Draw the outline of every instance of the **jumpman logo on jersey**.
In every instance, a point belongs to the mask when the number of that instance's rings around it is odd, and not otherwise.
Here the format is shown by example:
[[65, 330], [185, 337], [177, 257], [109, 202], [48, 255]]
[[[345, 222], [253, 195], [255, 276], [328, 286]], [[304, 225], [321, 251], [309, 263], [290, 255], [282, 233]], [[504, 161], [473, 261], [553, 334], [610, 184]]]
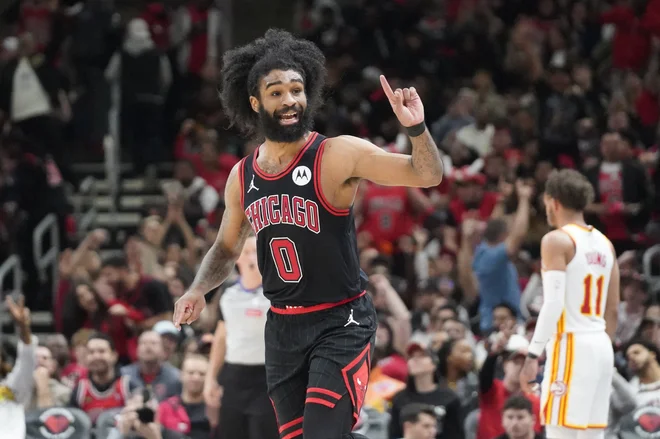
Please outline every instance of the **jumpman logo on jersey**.
[[249, 188], [247, 192], [248, 193], [253, 189], [257, 191], [260, 189], [256, 187], [254, 183], [254, 176], [253, 174], [252, 179]]
[[359, 326], [359, 322], [356, 321], [353, 316], [354, 311], [355, 310], [351, 309], [349, 317], [347, 323], [343, 326], [346, 327], [351, 324], [354, 324]]

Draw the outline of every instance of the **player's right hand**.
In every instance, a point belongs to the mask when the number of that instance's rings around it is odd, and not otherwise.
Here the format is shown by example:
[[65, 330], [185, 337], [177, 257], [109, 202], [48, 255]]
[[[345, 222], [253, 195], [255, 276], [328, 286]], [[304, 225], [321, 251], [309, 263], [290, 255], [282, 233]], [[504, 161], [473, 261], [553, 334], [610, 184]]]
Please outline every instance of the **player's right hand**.
[[206, 304], [204, 296], [189, 291], [179, 298], [175, 304], [173, 318], [173, 322], [176, 328], [180, 330], [182, 324], [191, 324], [198, 319]]

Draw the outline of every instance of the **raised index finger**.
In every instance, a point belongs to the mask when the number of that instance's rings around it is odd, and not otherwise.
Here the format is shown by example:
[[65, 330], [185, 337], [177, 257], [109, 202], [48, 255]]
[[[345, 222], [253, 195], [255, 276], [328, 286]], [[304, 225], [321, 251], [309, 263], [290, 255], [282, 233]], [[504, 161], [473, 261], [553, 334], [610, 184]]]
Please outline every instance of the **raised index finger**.
[[393, 99], [395, 96], [393, 91], [387, 80], [384, 75], [380, 75], [380, 81], [383, 89], [388, 99]]

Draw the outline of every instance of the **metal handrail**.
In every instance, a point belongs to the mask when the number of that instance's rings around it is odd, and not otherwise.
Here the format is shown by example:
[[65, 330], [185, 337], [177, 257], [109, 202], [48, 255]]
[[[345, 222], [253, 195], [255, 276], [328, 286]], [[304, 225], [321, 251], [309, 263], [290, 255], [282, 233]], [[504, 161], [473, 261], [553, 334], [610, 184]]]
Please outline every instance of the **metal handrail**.
[[0, 286], [4, 286], [4, 282], [7, 275], [10, 273], [13, 275], [13, 292], [22, 290], [23, 278], [23, 273], [21, 267], [21, 262], [19, 257], [15, 254], [13, 254], [6, 259], [0, 266]]
[[119, 149], [117, 143], [112, 135], [107, 135], [104, 139], [104, 144], [105, 174], [109, 185], [110, 199], [110, 212], [114, 215], [117, 211], [117, 205], [119, 194], [119, 173], [120, 175]]
[[652, 264], [653, 260], [656, 256], [656, 255], [660, 254], [660, 244], [656, 244], [645, 251], [642, 258], [643, 273], [647, 279], [651, 279], [655, 277], [660, 277], [653, 275]]
[[[5, 279], [10, 272], [13, 276], [13, 289], [12, 293], [21, 291], [23, 283], [23, 275], [20, 258], [15, 254], [11, 254], [0, 266], [0, 286], [4, 287]], [[3, 329], [4, 317], [3, 315], [6, 310], [3, 305], [0, 309], [0, 314], [3, 318], [0, 324], [0, 342], [4, 337]]]
[[[80, 236], [84, 236], [95, 221], [99, 212], [96, 202], [98, 191], [95, 177], [90, 176], [85, 178], [80, 185], [79, 194], [79, 204], [76, 213], [76, 218], [78, 218], [77, 231]], [[82, 197], [84, 196], [91, 200], [90, 207], [86, 212], [82, 213]]]
[[[44, 217], [42, 221], [38, 224], [33, 233], [33, 245], [34, 261], [41, 283], [45, 283], [47, 279], [46, 270], [50, 265], [52, 272], [53, 292], [56, 291], [58, 284], [58, 262], [60, 246], [58, 224], [56, 215], [51, 213]], [[43, 251], [44, 237], [48, 231], [50, 234], [50, 248], [44, 253]]]

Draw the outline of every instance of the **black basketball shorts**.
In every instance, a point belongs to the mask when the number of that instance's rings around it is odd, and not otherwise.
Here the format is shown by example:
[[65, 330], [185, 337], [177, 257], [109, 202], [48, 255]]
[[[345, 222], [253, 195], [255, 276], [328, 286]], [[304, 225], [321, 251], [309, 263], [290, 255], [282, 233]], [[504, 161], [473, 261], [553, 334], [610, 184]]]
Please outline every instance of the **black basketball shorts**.
[[281, 437], [294, 437], [301, 433], [306, 404], [318, 404], [333, 409], [337, 402], [348, 394], [352, 403], [352, 422], [356, 422], [365, 397], [371, 364], [377, 321], [376, 313], [370, 295], [364, 294], [352, 300], [335, 304], [281, 309], [274, 307], [269, 311], [265, 330], [266, 366], [268, 393], [275, 410]]

